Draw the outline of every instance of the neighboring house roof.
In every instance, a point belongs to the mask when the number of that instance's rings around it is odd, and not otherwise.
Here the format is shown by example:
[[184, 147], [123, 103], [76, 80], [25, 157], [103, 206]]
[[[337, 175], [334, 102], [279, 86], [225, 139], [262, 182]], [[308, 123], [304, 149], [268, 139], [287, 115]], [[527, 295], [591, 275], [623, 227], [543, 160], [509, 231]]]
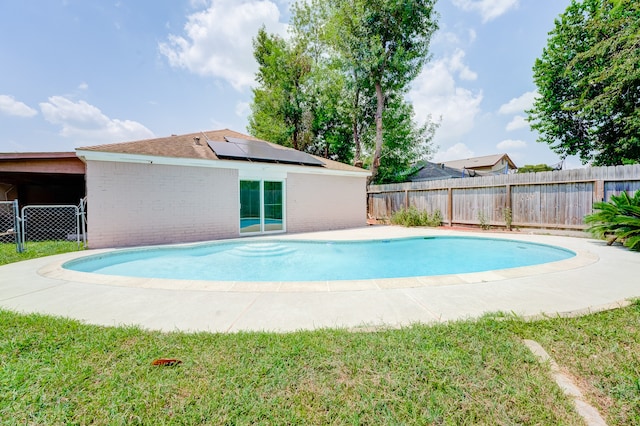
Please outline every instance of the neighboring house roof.
[[18, 199], [21, 206], [29, 205], [54, 204], [76, 204], [86, 195], [85, 186], [86, 164], [78, 158], [75, 152], [26, 152], [24, 153], [0, 153], [0, 200], [11, 200]]
[[469, 158], [461, 160], [449, 161], [442, 163], [446, 166], [456, 169], [474, 169], [492, 167], [504, 159], [509, 163], [509, 169], [516, 169], [517, 167], [507, 154], [495, 154], [493, 155]]
[[72, 158], [76, 158], [75, 152], [21, 152], [23, 153], [16, 152], [11, 153], [0, 153], [0, 160], [11, 160], [34, 159], [57, 159]]
[[408, 180], [412, 182], [421, 181], [437, 180], [453, 178], [461, 178], [463, 175], [463, 171], [461, 170], [448, 167], [441, 163], [438, 164], [425, 161], [420, 169], [414, 174], [410, 176]]
[[83, 162], [78, 159], [75, 152], [26, 152], [24, 153], [0, 153], [0, 175], [11, 172], [18, 173], [45, 173], [68, 174], [84, 175], [85, 171], [85, 166]]
[[[77, 151], [99, 152], [177, 158], [210, 160], [221, 160], [207, 144], [207, 140], [215, 142], [227, 142], [226, 137], [259, 141], [257, 138], [228, 129], [208, 131], [180, 135], [127, 142], [84, 147], [77, 148]], [[314, 158], [321, 160], [325, 168], [333, 170], [366, 172], [363, 169], [313, 155]], [[283, 146], [267, 142], [273, 148], [285, 150], [294, 150]]]

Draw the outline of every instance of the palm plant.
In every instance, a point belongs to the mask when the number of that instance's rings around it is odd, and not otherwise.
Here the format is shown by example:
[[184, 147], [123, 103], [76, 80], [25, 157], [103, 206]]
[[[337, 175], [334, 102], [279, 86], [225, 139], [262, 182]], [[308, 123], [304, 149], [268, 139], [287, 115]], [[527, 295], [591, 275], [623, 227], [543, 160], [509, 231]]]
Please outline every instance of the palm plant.
[[625, 190], [619, 196], [611, 195], [611, 201], [594, 203], [594, 210], [600, 210], [585, 217], [585, 223], [590, 225], [587, 230], [593, 235], [598, 238], [607, 239], [609, 246], [617, 241], [621, 242], [627, 247], [633, 250], [640, 250], [640, 189], [631, 198]]

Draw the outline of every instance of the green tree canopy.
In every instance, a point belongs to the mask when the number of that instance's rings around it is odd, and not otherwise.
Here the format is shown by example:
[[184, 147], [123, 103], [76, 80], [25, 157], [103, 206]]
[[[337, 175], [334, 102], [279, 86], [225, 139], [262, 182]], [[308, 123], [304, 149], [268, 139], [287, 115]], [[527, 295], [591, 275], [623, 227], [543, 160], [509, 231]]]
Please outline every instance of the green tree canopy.
[[591, 162], [595, 165], [616, 165], [640, 160], [640, 3], [636, 0], [573, 0], [568, 8], [556, 21], [542, 55], [534, 64], [534, 79], [540, 95], [528, 113], [532, 128], [539, 132], [539, 142], [548, 143], [553, 150], [564, 158], [569, 155], [579, 155], [583, 163]]
[[416, 123], [412, 107], [404, 99], [404, 94], [428, 57], [429, 40], [436, 27], [433, 8], [434, 0], [304, 0], [292, 4], [291, 37], [286, 39], [268, 34], [262, 28], [254, 40], [254, 55], [259, 65], [257, 76], [258, 86], [254, 91], [248, 130], [255, 136], [336, 160], [369, 166], [375, 182], [394, 181], [405, 174], [412, 164], [430, 154], [430, 142], [436, 127], [428, 121], [422, 127]]
[[254, 56], [258, 62], [259, 68], [256, 78], [260, 86], [253, 89], [254, 96], [252, 104], [252, 113], [249, 119], [249, 131], [255, 136], [283, 145], [302, 150], [310, 143], [309, 128], [309, 123], [304, 121], [307, 110], [305, 90], [311, 73], [311, 59], [305, 54], [303, 45], [288, 43], [278, 35], [270, 35], [262, 27], [254, 41]]
[[[432, 146], [430, 142], [438, 125], [429, 121], [421, 126], [417, 125], [414, 118], [413, 106], [401, 96], [394, 96], [388, 100], [383, 117], [385, 125], [384, 140], [376, 182], [386, 183], [403, 182], [410, 175], [419, 170], [416, 160], [430, 158], [432, 153]], [[375, 135], [369, 135], [369, 140], [375, 140]]]
[[538, 164], [536, 165], [525, 165], [519, 168], [518, 167], [517, 173], [525, 173], [540, 172], [551, 171], [556, 170], [552, 167], [546, 164]]
[[434, 8], [435, 0], [326, 0], [330, 7], [328, 15], [326, 40], [332, 49], [337, 52], [352, 72], [357, 87], [368, 86], [374, 88], [376, 99], [375, 126], [376, 126], [375, 145], [371, 164], [372, 180], [376, 180], [384, 143], [383, 127], [383, 116], [388, 97], [395, 93], [402, 93], [407, 90], [410, 83], [419, 73], [428, 57], [430, 38], [437, 28], [436, 15]]

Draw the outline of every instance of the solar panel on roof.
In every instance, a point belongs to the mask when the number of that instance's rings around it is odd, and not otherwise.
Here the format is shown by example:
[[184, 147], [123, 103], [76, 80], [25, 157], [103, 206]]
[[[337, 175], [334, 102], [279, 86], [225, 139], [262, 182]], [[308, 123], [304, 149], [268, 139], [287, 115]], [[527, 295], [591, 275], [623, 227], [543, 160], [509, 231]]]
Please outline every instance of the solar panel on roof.
[[208, 141], [208, 144], [218, 157], [225, 158], [230, 158], [242, 160], [248, 160], [296, 164], [300, 164], [316, 166], [324, 166], [323, 162], [310, 155], [303, 152], [287, 148], [277, 148], [263, 141], [248, 140], [239, 138], [225, 137], [228, 142], [220, 142]]
[[241, 158], [247, 157], [246, 156], [245, 152], [239, 147], [235, 144], [231, 143], [223, 142], [212, 141], [208, 140], [208, 144], [218, 157]]
[[240, 145], [246, 146], [250, 145], [257, 146], [269, 146], [269, 145], [266, 141], [250, 140], [245, 139], [230, 137], [225, 137], [225, 138], [228, 142]]

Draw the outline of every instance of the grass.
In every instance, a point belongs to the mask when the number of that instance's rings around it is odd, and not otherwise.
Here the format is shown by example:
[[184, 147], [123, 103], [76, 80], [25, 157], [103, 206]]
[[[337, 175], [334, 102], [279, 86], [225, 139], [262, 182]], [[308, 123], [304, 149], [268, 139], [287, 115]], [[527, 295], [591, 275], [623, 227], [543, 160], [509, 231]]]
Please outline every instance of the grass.
[[27, 250], [22, 253], [17, 253], [15, 244], [4, 243], [0, 243], [0, 265], [46, 256], [74, 251], [78, 251], [78, 244], [74, 241], [50, 241], [34, 242], [28, 241], [26, 245]]
[[[434, 326], [416, 326], [403, 329], [364, 333], [334, 330], [288, 333], [193, 334], [149, 332], [134, 328], [112, 328], [83, 325], [74, 321], [35, 315], [21, 315], [0, 311], [0, 402], [0, 418], [31, 424], [371, 424], [580, 424], [567, 401], [549, 379], [546, 368], [538, 363], [503, 322], [489, 320]], [[174, 367], [151, 366], [153, 359], [164, 356], [180, 358], [184, 363]]]
[[[369, 332], [353, 332], [332, 329], [281, 334], [269, 333], [212, 334], [162, 333], [131, 327], [103, 327], [82, 324], [76, 321], [40, 315], [25, 315], [0, 310], [0, 424], [435, 424], [439, 425], [478, 424], [583, 424], [570, 403], [551, 379], [548, 366], [538, 362], [522, 343], [522, 338], [537, 340], [578, 383], [609, 424], [640, 425], [640, 301], [628, 307], [577, 318], [558, 318], [529, 322], [510, 317], [488, 316], [479, 320]], [[183, 363], [173, 367], [151, 366], [153, 360], [160, 357], [179, 358]]]
[[556, 361], [574, 376], [592, 404], [605, 414], [609, 425], [640, 425], [640, 300], [636, 300], [629, 308], [608, 311], [577, 318], [556, 318], [528, 323], [517, 321], [511, 322], [511, 329], [520, 337], [538, 341]]

